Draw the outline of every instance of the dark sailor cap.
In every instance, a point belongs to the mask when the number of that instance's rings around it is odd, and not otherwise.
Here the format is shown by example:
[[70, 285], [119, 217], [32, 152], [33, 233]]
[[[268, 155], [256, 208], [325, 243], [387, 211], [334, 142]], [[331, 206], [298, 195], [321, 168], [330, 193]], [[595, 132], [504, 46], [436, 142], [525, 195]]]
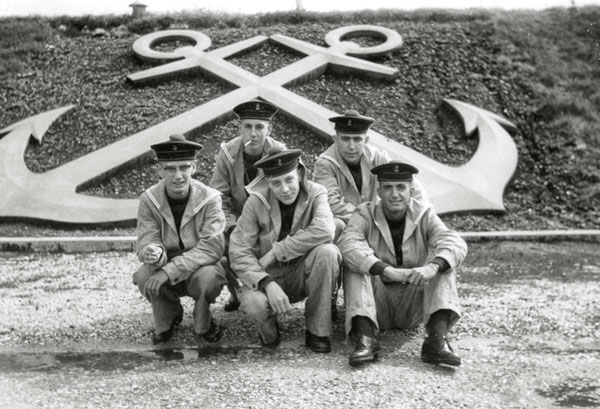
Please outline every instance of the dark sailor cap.
[[265, 120], [270, 121], [275, 114], [279, 110], [275, 106], [265, 101], [259, 100], [252, 100], [247, 102], [242, 103], [233, 108], [234, 113], [241, 119], [254, 119]]
[[411, 165], [399, 162], [391, 162], [374, 167], [371, 169], [371, 173], [377, 175], [378, 181], [386, 180], [387, 181], [411, 181], [413, 178], [413, 174], [418, 173], [418, 169]]
[[156, 158], [159, 162], [168, 161], [175, 161], [194, 160], [198, 152], [203, 149], [203, 146], [195, 142], [187, 141], [184, 135], [179, 134], [175, 134], [170, 136], [168, 141], [162, 142], [157, 144], [151, 145], [151, 149], [155, 152]]
[[329, 120], [335, 124], [335, 130], [341, 132], [352, 134], [362, 134], [367, 132], [371, 125], [375, 120], [373, 118], [359, 114], [356, 110], [349, 110], [344, 113], [344, 115], [329, 118]]
[[280, 150], [281, 148], [270, 149], [266, 156], [255, 163], [255, 167], [263, 169], [264, 174], [267, 176], [278, 176], [290, 172], [298, 167], [301, 154], [302, 154], [302, 150], [298, 149]]

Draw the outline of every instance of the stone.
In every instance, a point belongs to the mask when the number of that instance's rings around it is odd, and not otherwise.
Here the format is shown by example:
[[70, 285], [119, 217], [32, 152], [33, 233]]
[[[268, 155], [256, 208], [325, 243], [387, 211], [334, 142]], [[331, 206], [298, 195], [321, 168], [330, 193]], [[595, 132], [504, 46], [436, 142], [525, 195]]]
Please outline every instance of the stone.
[[112, 29], [110, 33], [113, 37], [120, 38], [126, 37], [130, 35], [131, 33], [128, 28], [124, 25], [121, 25], [117, 27]]
[[107, 36], [108, 34], [108, 33], [105, 29], [101, 28], [97, 28], [92, 32], [92, 36], [95, 37], [100, 37]]

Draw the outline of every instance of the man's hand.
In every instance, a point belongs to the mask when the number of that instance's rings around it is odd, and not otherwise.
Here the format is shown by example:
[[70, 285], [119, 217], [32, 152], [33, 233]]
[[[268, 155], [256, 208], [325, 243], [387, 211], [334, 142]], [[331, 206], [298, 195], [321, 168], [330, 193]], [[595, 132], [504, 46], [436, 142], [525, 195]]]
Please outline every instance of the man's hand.
[[143, 263], [148, 264], [153, 264], [159, 261], [163, 251], [161, 247], [154, 245], [147, 245], [142, 252], [142, 259]]
[[289, 302], [289, 298], [282, 289], [275, 281], [271, 281], [266, 285], [264, 289], [271, 307], [277, 314], [284, 314], [291, 310], [291, 306]]
[[424, 266], [415, 268], [409, 270], [410, 274], [408, 282], [414, 285], [424, 285], [432, 279], [437, 273], [440, 267], [436, 264], [430, 263]]
[[265, 269], [269, 266], [277, 261], [273, 251], [269, 250], [263, 257], [262, 256], [258, 262], [261, 267]]
[[144, 288], [144, 294], [147, 298], [152, 296], [155, 297], [159, 295], [160, 287], [164, 284], [169, 280], [167, 273], [162, 270], [159, 270], [150, 277], [146, 284]]
[[382, 276], [384, 282], [397, 282], [401, 283], [406, 284], [408, 281], [411, 270], [409, 269], [397, 268], [389, 266], [384, 269]]

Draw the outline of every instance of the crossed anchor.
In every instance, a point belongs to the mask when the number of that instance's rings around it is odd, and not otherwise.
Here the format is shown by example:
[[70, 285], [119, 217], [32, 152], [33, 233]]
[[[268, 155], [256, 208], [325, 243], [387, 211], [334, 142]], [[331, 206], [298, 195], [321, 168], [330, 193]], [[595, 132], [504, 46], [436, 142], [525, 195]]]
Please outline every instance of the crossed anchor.
[[[76, 193], [77, 188], [91, 181], [100, 179], [115, 169], [135, 161], [148, 154], [150, 145], [162, 141], [168, 134], [189, 132], [206, 124], [228, 117], [233, 107], [242, 102], [259, 97], [271, 103], [321, 136], [330, 140], [335, 133], [328, 118], [337, 114], [288, 90], [283, 86], [322, 74], [328, 68], [341, 72], [359, 72], [370, 77], [391, 79], [398, 75], [398, 70], [358, 58], [385, 54], [401, 46], [402, 40], [399, 34], [383, 27], [363, 25], [339, 28], [328, 33], [325, 39], [330, 48], [321, 47], [283, 35], [258, 36], [207, 52], [211, 44], [210, 38], [202, 33], [189, 30], [171, 30], [152, 33], [134, 42], [133, 49], [137, 56], [145, 61], [167, 63], [129, 76], [128, 80], [135, 84], [198, 68], [233, 84], [237, 89], [175, 117], [44, 173], [31, 173], [22, 159], [30, 136], [40, 141], [52, 122], [74, 106], [63, 107], [31, 117], [0, 130], [0, 135], [8, 133], [0, 142], [0, 188], [3, 192], [0, 202], [0, 218], [25, 218], [89, 224], [135, 220], [139, 200], [98, 198]], [[459, 101], [445, 99], [463, 118], [466, 134], [478, 131], [480, 140], [477, 151], [467, 163], [458, 167], [451, 167], [435, 161], [374, 131], [369, 131], [371, 144], [388, 152], [393, 159], [411, 163], [420, 169], [419, 178], [425, 187], [438, 213], [444, 213], [474, 210], [505, 210], [502, 201], [503, 192], [517, 166], [517, 150], [512, 138], [502, 127], [514, 128], [513, 124], [500, 116]], [[225, 60], [229, 57], [267, 42], [272, 41], [307, 55], [298, 61], [261, 78]], [[365, 34], [375, 34], [386, 39], [383, 43], [373, 47], [361, 47], [344, 39]], [[192, 40], [196, 45], [180, 47], [170, 53], [153, 50], [152, 45], [175, 39]]]

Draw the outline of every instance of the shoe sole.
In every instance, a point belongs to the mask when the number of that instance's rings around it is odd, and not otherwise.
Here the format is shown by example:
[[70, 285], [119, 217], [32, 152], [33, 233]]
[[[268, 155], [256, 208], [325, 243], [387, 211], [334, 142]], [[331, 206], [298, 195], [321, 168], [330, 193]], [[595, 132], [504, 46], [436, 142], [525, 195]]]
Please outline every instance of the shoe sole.
[[204, 341], [208, 342], [209, 343], [215, 343], [219, 342], [223, 339], [225, 330], [223, 327], [218, 334], [211, 336], [207, 337], [203, 336]]
[[349, 359], [349, 365], [354, 367], [358, 366], [378, 360], [378, 355], [379, 354], [375, 353], [372, 356], [368, 357], [364, 357], [352, 359]]
[[421, 359], [423, 362], [433, 364], [441, 364], [453, 366], [460, 366], [462, 361], [458, 360], [451, 360], [441, 359], [431, 356], [422, 356]]
[[173, 322], [173, 326], [177, 326], [182, 322], [183, 318], [183, 311], [181, 311], [181, 313], [177, 316]]
[[327, 349], [317, 349], [311, 348], [309, 347], [310, 350], [316, 353], [329, 353], [331, 352], [331, 348]]
[[227, 303], [223, 308], [224, 311], [228, 312], [232, 312], [238, 310], [240, 306], [240, 303], [232, 304], [234, 303]]

